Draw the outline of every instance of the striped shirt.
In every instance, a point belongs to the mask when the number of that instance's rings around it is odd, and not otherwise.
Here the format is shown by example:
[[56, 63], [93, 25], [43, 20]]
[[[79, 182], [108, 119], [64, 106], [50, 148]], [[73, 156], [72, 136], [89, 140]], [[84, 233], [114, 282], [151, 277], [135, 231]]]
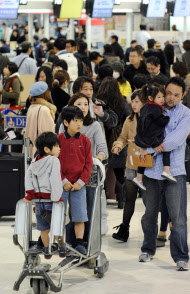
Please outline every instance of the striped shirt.
[[[169, 123], [167, 125], [165, 129], [165, 140], [163, 143], [167, 151], [171, 152], [170, 155], [170, 171], [173, 176], [186, 175], [185, 164], [185, 155], [186, 139], [190, 131], [190, 109], [185, 106], [181, 102], [170, 110], [165, 107], [163, 113], [170, 117]], [[165, 180], [160, 176], [164, 169], [163, 162], [163, 157], [162, 153], [157, 153], [153, 148], [147, 148], [148, 154], [154, 153], [154, 168], [146, 168], [144, 173], [147, 177], [159, 180]]]

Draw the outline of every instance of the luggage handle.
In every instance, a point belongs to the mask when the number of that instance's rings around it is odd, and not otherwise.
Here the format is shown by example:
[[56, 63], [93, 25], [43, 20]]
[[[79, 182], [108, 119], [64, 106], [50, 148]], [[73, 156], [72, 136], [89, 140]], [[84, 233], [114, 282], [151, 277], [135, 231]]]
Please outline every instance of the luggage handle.
[[0, 144], [5, 145], [24, 145], [24, 140], [0, 140]]
[[12, 154], [8, 152], [4, 153], [4, 152], [1, 153], [0, 151], [0, 158], [1, 156], [10, 155], [8, 156], [12, 157]]

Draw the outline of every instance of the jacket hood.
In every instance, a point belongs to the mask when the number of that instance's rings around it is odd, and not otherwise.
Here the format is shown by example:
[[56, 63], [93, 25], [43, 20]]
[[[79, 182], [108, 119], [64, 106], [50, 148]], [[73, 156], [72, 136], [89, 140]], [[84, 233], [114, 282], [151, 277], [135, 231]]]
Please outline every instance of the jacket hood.
[[32, 163], [32, 171], [36, 176], [40, 176], [45, 173], [47, 173], [47, 171], [51, 168], [51, 164], [54, 159], [54, 156], [48, 155], [50, 156], [47, 156], [38, 160], [36, 160], [36, 157]]
[[8, 77], [4, 78], [7, 80], [5, 81], [9, 81], [14, 77], [18, 79], [20, 83], [20, 91], [23, 91], [24, 89], [23, 85], [20, 79], [20, 76], [18, 72], [17, 72], [13, 74]]

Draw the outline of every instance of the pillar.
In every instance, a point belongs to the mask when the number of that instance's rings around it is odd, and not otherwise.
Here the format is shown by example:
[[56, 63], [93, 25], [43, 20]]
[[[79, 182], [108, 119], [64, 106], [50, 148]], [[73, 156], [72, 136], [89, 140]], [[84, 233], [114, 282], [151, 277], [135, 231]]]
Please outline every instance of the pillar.
[[91, 19], [87, 14], [86, 25], [86, 40], [89, 52], [90, 50], [91, 52]]
[[50, 14], [46, 13], [44, 15], [44, 34], [45, 38], [49, 39], [49, 15]]
[[132, 40], [132, 28], [133, 30], [132, 21], [132, 13], [130, 12], [131, 13], [127, 13], [126, 16], [126, 46], [127, 48], [130, 47], [130, 44]]
[[33, 15], [34, 14], [30, 13], [28, 15], [28, 29], [29, 43], [30, 41], [32, 45], [33, 43]]

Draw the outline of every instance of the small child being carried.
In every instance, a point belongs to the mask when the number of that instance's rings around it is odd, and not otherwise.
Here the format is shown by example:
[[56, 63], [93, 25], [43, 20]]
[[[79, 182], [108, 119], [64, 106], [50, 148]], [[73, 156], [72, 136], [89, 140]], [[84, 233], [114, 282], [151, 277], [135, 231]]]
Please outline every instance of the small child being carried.
[[[145, 149], [149, 147], [155, 148], [162, 144], [164, 140], [164, 133], [165, 127], [169, 121], [169, 117], [163, 114], [163, 109], [164, 103], [165, 91], [163, 86], [156, 83], [152, 84], [146, 85], [142, 88], [142, 95], [147, 98], [147, 104], [141, 109], [140, 114], [137, 125], [137, 134], [135, 137], [135, 144], [141, 148]], [[161, 175], [164, 178], [168, 179], [169, 181], [176, 182], [176, 179], [171, 175], [170, 170], [170, 152], [163, 152], [163, 160], [164, 170]], [[137, 173], [137, 177], [132, 180], [137, 186], [143, 190], [146, 190], [146, 188], [143, 184], [142, 179], [145, 168], [143, 167], [138, 167]]]
[[[44, 258], [49, 259], [53, 256], [49, 252], [49, 239], [50, 223], [45, 220], [43, 216], [48, 211], [52, 211], [52, 203], [48, 202], [40, 202], [40, 199], [50, 199], [55, 202], [62, 200], [61, 196], [62, 194], [61, 166], [58, 158], [60, 153], [59, 140], [56, 134], [49, 132], [43, 132], [36, 140], [36, 147], [39, 154], [32, 162], [30, 166], [26, 172], [25, 181], [26, 196], [25, 196], [24, 200], [27, 204], [33, 199], [39, 199], [39, 201], [35, 205], [36, 209], [35, 210], [37, 222], [37, 229], [41, 232], [41, 236], [44, 246]], [[59, 255], [60, 257], [64, 257], [64, 248], [58, 245]], [[58, 236], [56, 239], [58, 240]]]

